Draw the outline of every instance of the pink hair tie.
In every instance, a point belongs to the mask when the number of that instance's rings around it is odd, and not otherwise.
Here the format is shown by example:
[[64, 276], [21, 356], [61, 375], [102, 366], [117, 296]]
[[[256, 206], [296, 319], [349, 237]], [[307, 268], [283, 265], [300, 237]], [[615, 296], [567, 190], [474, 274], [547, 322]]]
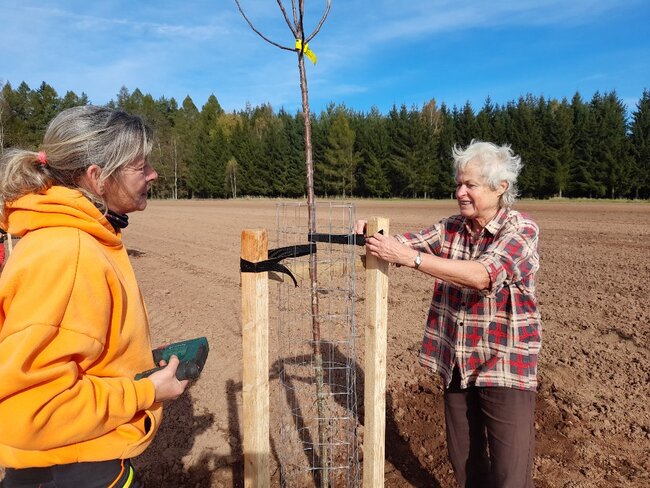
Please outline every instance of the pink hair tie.
[[46, 166], [47, 162], [47, 157], [45, 152], [44, 151], [40, 151], [39, 153], [38, 151], [38, 160], [41, 166]]

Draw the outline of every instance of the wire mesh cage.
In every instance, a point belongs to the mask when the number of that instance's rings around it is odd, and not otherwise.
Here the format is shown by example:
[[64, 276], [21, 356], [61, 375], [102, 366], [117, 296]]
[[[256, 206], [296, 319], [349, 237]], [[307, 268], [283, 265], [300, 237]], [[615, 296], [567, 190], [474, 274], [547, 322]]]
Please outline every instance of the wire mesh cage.
[[[318, 240], [315, 254], [292, 260], [291, 268], [298, 282], [297, 288], [289, 279], [281, 280], [277, 287], [278, 357], [277, 363], [279, 420], [277, 449], [282, 487], [357, 487], [360, 482], [359, 451], [357, 440], [357, 382], [355, 300], [355, 263], [361, 250], [354, 242], [355, 213], [353, 205], [345, 203], [316, 203], [316, 229], [319, 239], [309, 235], [307, 204], [284, 203], [277, 206], [277, 246], [281, 247], [305, 244], [308, 240]], [[310, 258], [314, 261], [311, 266], [317, 273], [314, 287], [310, 278]], [[339, 237], [338, 242], [333, 242], [332, 236]]]

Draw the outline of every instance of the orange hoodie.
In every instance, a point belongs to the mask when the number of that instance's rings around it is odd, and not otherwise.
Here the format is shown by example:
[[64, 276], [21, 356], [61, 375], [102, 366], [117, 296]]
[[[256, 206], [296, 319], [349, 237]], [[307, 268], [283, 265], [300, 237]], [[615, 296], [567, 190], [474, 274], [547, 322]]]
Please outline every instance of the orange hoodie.
[[141, 453], [150, 443], [160, 423], [163, 406], [154, 402], [155, 390], [150, 379], [134, 380], [135, 374], [153, 367], [147, 315], [141, 294], [121, 238], [98, 209], [78, 191], [56, 186], [42, 193], [24, 196], [7, 206], [7, 231], [20, 238], [0, 277], [0, 466], [19, 468], [133, 457]]

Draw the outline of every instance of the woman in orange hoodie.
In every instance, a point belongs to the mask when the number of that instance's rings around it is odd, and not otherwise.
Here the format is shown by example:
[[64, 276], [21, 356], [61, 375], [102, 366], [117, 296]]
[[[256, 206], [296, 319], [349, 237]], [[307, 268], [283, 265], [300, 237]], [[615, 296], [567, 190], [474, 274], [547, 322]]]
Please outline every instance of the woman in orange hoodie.
[[149, 185], [158, 176], [148, 159], [152, 146], [152, 132], [139, 117], [102, 107], [84, 106], [64, 110], [49, 125], [39, 152], [12, 149], [5, 152], [0, 162], [0, 226], [19, 239], [0, 277], [0, 465], [6, 468], [2, 487], [140, 487], [129, 459], [144, 451], [157, 431], [162, 415], [162, 402], [180, 397], [188, 383], [175, 378], [178, 359], [174, 356], [166, 367], [144, 379], [134, 380], [137, 373], [154, 368], [145, 306], [121, 237], [121, 229], [128, 224], [128, 213], [146, 208]]

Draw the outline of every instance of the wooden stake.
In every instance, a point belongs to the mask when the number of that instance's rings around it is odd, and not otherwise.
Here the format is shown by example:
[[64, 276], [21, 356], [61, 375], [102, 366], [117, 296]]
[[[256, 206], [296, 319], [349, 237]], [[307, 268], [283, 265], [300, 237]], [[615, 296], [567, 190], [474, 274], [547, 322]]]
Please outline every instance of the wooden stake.
[[[270, 484], [269, 462], [270, 456], [269, 417], [269, 405], [268, 312], [268, 273], [241, 273], [243, 366], [243, 375], [242, 390], [244, 477], [244, 487], [249, 488], [268, 488]], [[243, 230], [241, 237], [241, 257], [252, 262], [267, 260], [268, 255], [268, 239], [266, 230]]]
[[[365, 367], [364, 406], [365, 416], [363, 458], [363, 488], [384, 487], [385, 424], [386, 384], [387, 320], [388, 273], [388, 262], [366, 254], [366, 287], [367, 321], [365, 331]], [[383, 229], [384, 235], [389, 234], [389, 218], [371, 218], [367, 225], [367, 235], [371, 235]]]

